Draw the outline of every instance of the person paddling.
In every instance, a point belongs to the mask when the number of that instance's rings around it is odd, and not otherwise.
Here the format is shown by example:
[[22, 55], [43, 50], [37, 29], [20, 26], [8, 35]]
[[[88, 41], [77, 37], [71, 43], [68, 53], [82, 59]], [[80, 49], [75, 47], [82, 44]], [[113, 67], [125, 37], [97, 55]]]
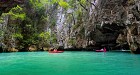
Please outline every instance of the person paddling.
[[57, 49], [52, 50], [55, 52], [57, 52]]
[[106, 52], [106, 48], [104, 46], [104, 52]]

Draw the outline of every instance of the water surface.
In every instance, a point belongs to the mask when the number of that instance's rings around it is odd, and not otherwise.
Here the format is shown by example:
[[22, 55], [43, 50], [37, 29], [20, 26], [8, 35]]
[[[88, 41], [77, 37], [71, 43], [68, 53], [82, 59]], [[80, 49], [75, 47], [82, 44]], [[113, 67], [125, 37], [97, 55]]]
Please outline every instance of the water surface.
[[54, 54], [56, 53], [40, 52], [26, 52], [8, 53], [1, 53], [0, 56], [0, 75], [139, 75], [140, 73], [140, 55], [136, 55], [128, 53], [122, 52], [108, 52], [104, 53], [88, 52], [82, 52], [78, 51], [80, 52], [68, 52], [60, 53]]

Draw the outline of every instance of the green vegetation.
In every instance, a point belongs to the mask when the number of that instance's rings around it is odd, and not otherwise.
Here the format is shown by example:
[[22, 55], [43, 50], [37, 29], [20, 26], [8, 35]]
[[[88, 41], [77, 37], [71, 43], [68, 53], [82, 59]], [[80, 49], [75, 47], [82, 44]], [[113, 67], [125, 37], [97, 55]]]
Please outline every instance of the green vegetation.
[[9, 11], [8, 15], [10, 15], [12, 20], [21, 19], [19, 20], [24, 20], [26, 16], [25, 12], [23, 11], [23, 7], [22, 9], [18, 4], [17, 6], [13, 8]]
[[[67, 34], [69, 35], [61, 35], [64, 36], [60, 39], [63, 39], [63, 42], [66, 38], [68, 45], [76, 45], [76, 40], [78, 39], [74, 39], [72, 38], [78, 35], [78, 34], [74, 36], [70, 36], [71, 31], [76, 32], [74, 31], [78, 31], [82, 34], [83, 33], [85, 33], [85, 29], [83, 25], [83, 17], [86, 11], [85, 10], [82, 6], [86, 7], [87, 1], [85, 0], [68, 0], [70, 1], [62, 0], [30, 0], [25, 3], [21, 5], [18, 5], [14, 7], [7, 13], [3, 13], [0, 18], [0, 24], [2, 24], [4, 28], [1, 27], [0, 34], [2, 41], [7, 47], [6, 49], [13, 48], [17, 48], [19, 51], [25, 49], [26, 51], [30, 49], [28, 48], [33, 45], [35, 45], [38, 49], [38, 50], [43, 48], [41, 47], [53, 47], [58, 46], [59, 43], [58, 32], [61, 32], [65, 30], [57, 30], [58, 15], [57, 17], [58, 12], [56, 11], [60, 10], [57, 8], [62, 8], [63, 10], [63, 12], [61, 13], [65, 14], [65, 23], [63, 23], [62, 27], [69, 27], [69, 31], [67, 31]], [[84, 35], [80, 35], [83, 37], [80, 39], [84, 39]], [[69, 13], [67, 13], [68, 10], [72, 11]], [[80, 28], [78, 28], [82, 26], [82, 28], [81, 30], [77, 30], [80, 29]], [[13, 44], [14, 42], [14, 46]]]
[[66, 2], [62, 0], [60, 0], [59, 5], [64, 8], [68, 8], [69, 6], [70, 5]]

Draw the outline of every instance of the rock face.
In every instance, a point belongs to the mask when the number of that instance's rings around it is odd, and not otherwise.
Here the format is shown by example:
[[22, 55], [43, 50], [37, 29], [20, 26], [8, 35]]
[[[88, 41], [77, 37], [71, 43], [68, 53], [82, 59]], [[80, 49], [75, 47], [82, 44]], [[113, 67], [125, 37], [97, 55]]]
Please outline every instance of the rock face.
[[[116, 45], [119, 45], [118, 42], [115, 41], [117, 40], [120, 33], [124, 31], [122, 30], [126, 28], [124, 26], [120, 26], [114, 23], [111, 24], [104, 24], [103, 27], [96, 28], [96, 30], [90, 33], [90, 38], [88, 38], [95, 41], [93, 42], [95, 42], [93, 46], [96, 50], [96, 48], [99, 49], [105, 47], [109, 49], [107, 50], [112, 49], [121, 49]], [[120, 40], [122, 40], [121, 38]], [[119, 42], [120, 44], [120, 41]]]
[[16, 5], [24, 3], [24, 0], [0, 0], [0, 15], [5, 12], [8, 12], [11, 8], [16, 6]]
[[[6, 13], [10, 11], [11, 9], [12, 8], [18, 6], [16, 5], [20, 5], [24, 3], [24, 0], [0, 0], [0, 17], [2, 13]], [[4, 42], [2, 43], [6, 43], [2, 45], [1, 48], [0, 52], [15, 52], [19, 51], [17, 47], [17, 50], [15, 46], [14, 48], [14, 44], [7, 43], [9, 42], [9, 39]], [[7, 29], [8, 25], [8, 22], [10, 22], [8, 18], [8, 16], [3, 16], [1, 17], [3, 21], [4, 22], [0, 24], [0, 28], [3, 29], [5, 29], [1, 31], [8, 31]], [[10, 34], [5, 35], [8, 37], [3, 37], [1, 38], [5, 38], [5, 39], [10, 37], [8, 35]], [[12, 47], [10, 46], [13, 45]], [[0, 41], [1, 43], [1, 39]], [[10, 26], [9, 25], [9, 27], [10, 27]], [[12, 31], [11, 30], [11, 32], [12, 32]]]
[[37, 47], [35, 45], [31, 45], [28, 49], [30, 51], [37, 51]]
[[8, 48], [8, 52], [18, 52], [18, 49], [14, 48]]
[[98, 9], [99, 13], [97, 15], [97, 22], [98, 26], [100, 23], [100, 28], [96, 28], [96, 31], [95, 31], [89, 35], [93, 34], [91, 38], [89, 39], [93, 39], [96, 43], [96, 45], [103, 46], [109, 46], [114, 49], [118, 47], [121, 48], [130, 48], [132, 52], [139, 52], [140, 47], [140, 43], [139, 41], [140, 37], [139, 36], [140, 32], [139, 28], [140, 30], [140, 1], [138, 0], [108, 0], [102, 1], [100, 0], [99, 2]]

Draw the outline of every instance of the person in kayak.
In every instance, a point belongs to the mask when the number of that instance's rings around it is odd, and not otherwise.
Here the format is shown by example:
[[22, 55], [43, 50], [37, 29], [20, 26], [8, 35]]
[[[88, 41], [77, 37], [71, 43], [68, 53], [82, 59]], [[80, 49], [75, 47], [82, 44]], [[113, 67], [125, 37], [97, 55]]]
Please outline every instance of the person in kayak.
[[55, 52], [57, 52], [57, 49], [52, 50]]

